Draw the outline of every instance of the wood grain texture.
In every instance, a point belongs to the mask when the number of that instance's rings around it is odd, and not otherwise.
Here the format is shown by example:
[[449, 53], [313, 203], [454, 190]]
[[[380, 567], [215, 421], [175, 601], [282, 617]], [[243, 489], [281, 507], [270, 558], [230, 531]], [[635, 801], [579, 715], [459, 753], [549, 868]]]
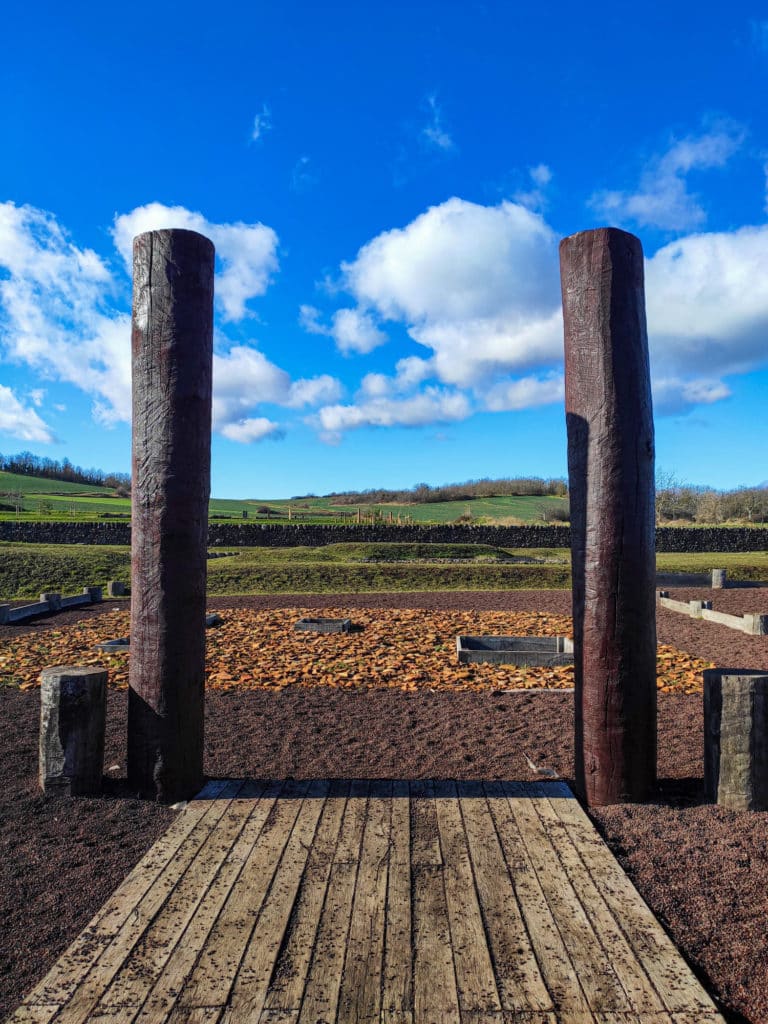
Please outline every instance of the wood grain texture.
[[239, 1021], [266, 1024], [445, 1024], [688, 1024], [721, 1021], [712, 1003], [639, 896], [565, 785], [459, 782], [399, 782], [318, 780], [215, 784], [189, 806], [53, 970], [10, 1019], [16, 1024], [234, 1024]]
[[189, 798], [199, 789], [202, 778], [207, 514], [210, 489], [210, 456], [214, 247], [209, 240], [194, 232], [177, 230], [147, 232], [134, 239], [134, 289], [132, 335], [133, 398], [131, 644], [128, 739], [128, 771], [133, 787], [166, 803]]
[[623, 231], [607, 228], [579, 233], [561, 241], [560, 258], [565, 340], [565, 392], [571, 513], [574, 639], [576, 787], [591, 805], [643, 800], [650, 795], [656, 776], [656, 674], [654, 508], [654, 436], [645, 316], [642, 248], [638, 239]]

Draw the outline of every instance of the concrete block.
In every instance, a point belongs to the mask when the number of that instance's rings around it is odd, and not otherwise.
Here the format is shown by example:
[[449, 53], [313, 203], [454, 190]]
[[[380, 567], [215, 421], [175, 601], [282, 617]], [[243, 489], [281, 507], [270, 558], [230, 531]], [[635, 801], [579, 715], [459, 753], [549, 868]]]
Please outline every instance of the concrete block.
[[9, 620], [9, 616], [11, 608], [11, 605], [6, 603], [7, 604], [0, 604], [0, 624], [6, 624]]
[[105, 726], [107, 669], [72, 666], [46, 668], [41, 674], [41, 706], [39, 752], [39, 783], [44, 792], [71, 796], [99, 794], [102, 784]]
[[40, 602], [47, 602], [51, 612], [60, 611], [62, 599], [60, 593], [47, 592], [40, 594]]
[[85, 594], [76, 595], [62, 598], [60, 602], [60, 608], [63, 609], [90, 604], [91, 602], [89, 595], [84, 593]]
[[711, 585], [713, 589], [721, 589], [727, 587], [727, 574], [725, 569], [711, 569]]
[[48, 601], [44, 601], [10, 608], [8, 615], [8, 622], [22, 621], [25, 619], [38, 615], [47, 613], [49, 609]]
[[573, 664], [573, 641], [566, 637], [523, 637], [501, 636], [479, 636], [459, 635], [456, 640], [457, 659], [461, 664], [477, 663], [508, 664], [533, 667], [568, 665]]
[[745, 613], [743, 616], [744, 627], [744, 632], [753, 635], [764, 635], [768, 634], [768, 615], [756, 613]]
[[704, 609], [711, 610], [711, 601], [689, 601], [689, 607], [690, 611], [689, 613], [692, 618], [703, 618], [702, 613]]
[[768, 810], [768, 674], [757, 670], [710, 669], [704, 671], [704, 758], [705, 790], [708, 798], [729, 809], [763, 811]]
[[112, 598], [125, 596], [126, 586], [123, 582], [114, 580], [107, 583], [107, 595]]
[[96, 603], [101, 602], [103, 598], [102, 593], [102, 588], [98, 586], [92, 586], [88, 587], [84, 587], [82, 593], [84, 594], [88, 594], [91, 602]]

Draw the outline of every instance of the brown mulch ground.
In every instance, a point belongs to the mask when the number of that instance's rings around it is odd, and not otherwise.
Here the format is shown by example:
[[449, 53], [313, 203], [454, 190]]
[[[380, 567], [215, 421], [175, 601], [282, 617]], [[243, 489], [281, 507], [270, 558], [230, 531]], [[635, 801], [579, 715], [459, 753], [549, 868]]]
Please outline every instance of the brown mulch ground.
[[[441, 777], [471, 779], [532, 779], [526, 758], [569, 779], [572, 772], [572, 695], [561, 693], [436, 690], [309, 688], [290, 686], [283, 689], [221, 690], [207, 693], [206, 770], [210, 775], [269, 777]], [[646, 899], [731, 1020], [768, 1024], [768, 814], [731, 813], [702, 802], [702, 712], [700, 696], [659, 695], [659, 796], [646, 805], [622, 805], [593, 812], [593, 819]], [[0, 689], [0, 770], [4, 782], [0, 806], [0, 1018], [9, 1013], [109, 895], [146, 848], [164, 831], [175, 812], [130, 798], [124, 781], [126, 694], [110, 690], [105, 768], [109, 781], [102, 799], [52, 800], [38, 796], [36, 782], [39, 700], [35, 690]], [[570, 594], [555, 592], [400, 594], [227, 598], [210, 600], [210, 609], [361, 608], [535, 612], [555, 616], [570, 614]], [[659, 641], [701, 659], [735, 667], [768, 668], [768, 638], [751, 637], [661, 609], [658, 622]], [[21, 635], [48, 645], [50, 631], [61, 631], [125, 606], [113, 601], [95, 609], [77, 609], [22, 626], [0, 627], [0, 652]], [[746, 589], [721, 592], [679, 591], [674, 596], [713, 598], [716, 610], [767, 612], [768, 590]]]

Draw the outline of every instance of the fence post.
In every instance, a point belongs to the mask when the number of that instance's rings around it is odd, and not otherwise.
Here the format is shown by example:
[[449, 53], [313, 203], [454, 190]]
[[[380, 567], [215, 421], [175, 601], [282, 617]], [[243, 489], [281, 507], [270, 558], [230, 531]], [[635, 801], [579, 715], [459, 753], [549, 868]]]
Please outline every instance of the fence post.
[[159, 230], [145, 233], [134, 239], [134, 294], [132, 340], [133, 380], [133, 505], [128, 746], [128, 776], [134, 788], [165, 803], [192, 797], [202, 782], [204, 701], [206, 553], [210, 467], [214, 247], [209, 240], [190, 230]]
[[565, 394], [571, 510], [575, 668], [575, 767], [577, 788], [592, 806], [648, 797], [656, 777], [656, 641], [655, 622], [654, 439], [644, 298], [642, 246], [636, 237], [611, 227], [574, 234], [560, 242], [560, 256], [565, 338]]

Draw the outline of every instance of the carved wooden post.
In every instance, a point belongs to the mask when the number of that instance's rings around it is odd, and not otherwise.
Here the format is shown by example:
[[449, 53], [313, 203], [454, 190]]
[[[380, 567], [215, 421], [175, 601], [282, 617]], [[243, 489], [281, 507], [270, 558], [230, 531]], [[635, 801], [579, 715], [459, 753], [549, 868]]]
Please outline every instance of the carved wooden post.
[[131, 640], [128, 739], [128, 769], [130, 782], [140, 791], [166, 803], [188, 798], [198, 790], [202, 781], [205, 647], [206, 545], [209, 501], [212, 364], [212, 314], [214, 249], [211, 241], [192, 231], [163, 230], [141, 234], [134, 240], [133, 371], [133, 440]]
[[607, 228], [578, 233], [561, 241], [560, 252], [565, 338], [565, 381], [571, 509], [575, 682], [575, 766], [577, 787], [591, 805], [647, 799], [656, 781], [656, 633], [655, 629], [654, 440], [644, 299], [643, 252], [638, 238], [619, 230]]

